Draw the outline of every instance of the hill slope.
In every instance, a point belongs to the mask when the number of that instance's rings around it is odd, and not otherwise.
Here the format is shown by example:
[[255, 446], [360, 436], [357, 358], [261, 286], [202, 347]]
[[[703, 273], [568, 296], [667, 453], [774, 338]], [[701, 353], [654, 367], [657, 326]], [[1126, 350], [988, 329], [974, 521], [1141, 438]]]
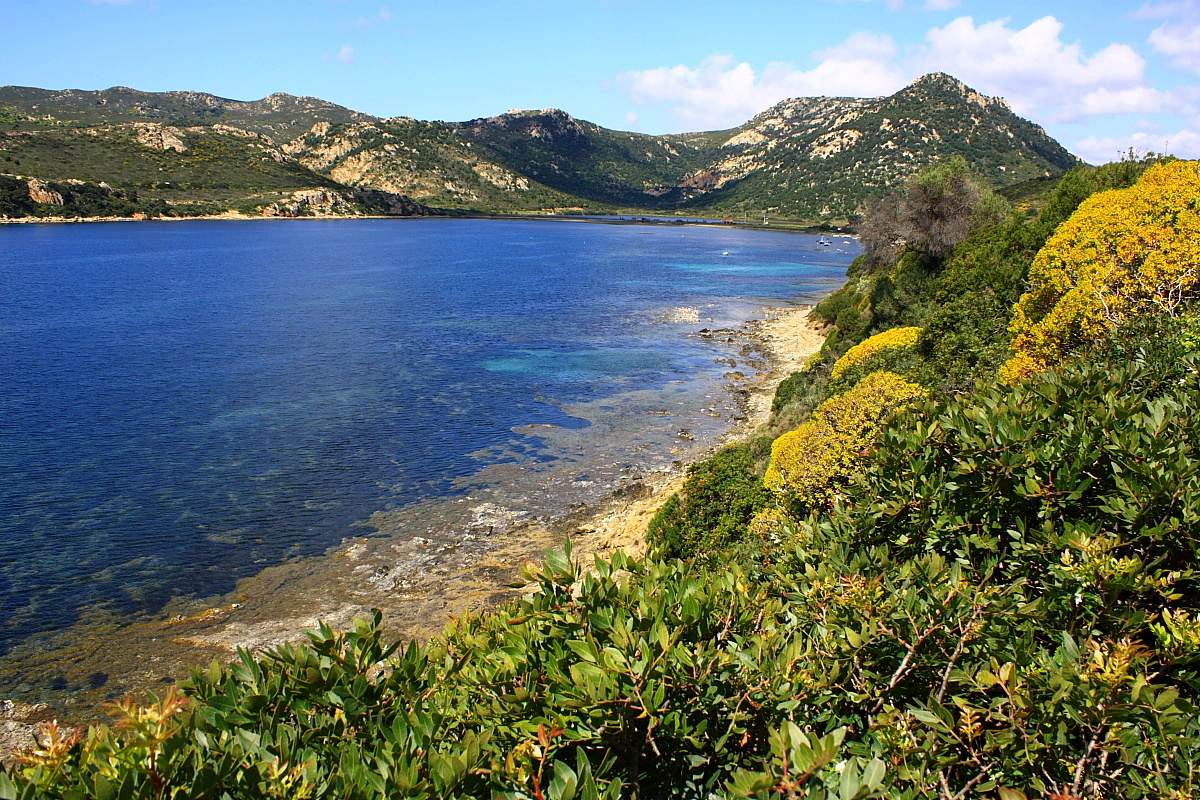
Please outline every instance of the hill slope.
[[616, 210], [769, 216], [815, 221], [849, 219], [871, 195], [882, 194], [928, 163], [961, 154], [983, 178], [1000, 187], [1062, 173], [1079, 162], [1036, 125], [1015, 115], [1003, 100], [983, 96], [948, 75], [934, 73], [885, 98], [802, 98], [786, 100], [733, 130], [659, 136], [609, 130], [556, 109], [520, 111], [458, 123], [376, 118], [319, 99], [278, 94], [250, 103], [194, 92], [147, 93], [121, 87], [96, 92], [0, 87], [0, 155], [3, 172], [45, 180], [79, 179], [149, 193], [166, 202], [261, 208], [292, 191], [341, 186], [406, 194], [428, 205], [484, 211]]

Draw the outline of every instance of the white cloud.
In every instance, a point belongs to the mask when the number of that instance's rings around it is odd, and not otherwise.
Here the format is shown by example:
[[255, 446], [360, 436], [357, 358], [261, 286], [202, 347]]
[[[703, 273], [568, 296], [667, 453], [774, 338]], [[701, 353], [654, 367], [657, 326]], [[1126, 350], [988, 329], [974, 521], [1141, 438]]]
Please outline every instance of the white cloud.
[[388, 7], [384, 6], [380, 10], [376, 15], [370, 17], [366, 16], [361, 16], [347, 24], [351, 27], [358, 28], [370, 28], [377, 24], [391, 22], [395, 19]]
[[1189, 22], [1164, 24], [1150, 33], [1149, 42], [1156, 52], [1168, 57], [1173, 67], [1192, 72], [1200, 73], [1200, 24]]
[[1163, 111], [1165, 94], [1156, 89], [1145, 87], [1137, 87], [1121, 90], [1110, 90], [1104, 86], [1080, 97], [1079, 109], [1082, 114], [1089, 116], [1099, 116], [1126, 113], [1159, 113]]
[[1010, 28], [1008, 18], [976, 25], [971, 17], [961, 17], [940, 28], [931, 28], [926, 37], [927, 44], [908, 61], [917, 72], [945, 71], [981, 91], [1005, 97], [1018, 113], [1059, 121], [1071, 121], [1091, 113], [1117, 113], [1121, 111], [1144, 111], [1149, 101], [1144, 86], [1145, 61], [1131, 46], [1115, 43], [1089, 56], [1078, 42], [1065, 44], [1061, 38], [1063, 24], [1049, 15], [1021, 29]]
[[760, 74], [748, 62], [739, 62], [730, 54], [711, 55], [695, 68], [683, 65], [625, 72], [618, 76], [617, 82], [636, 103], [643, 105], [667, 105], [678, 120], [692, 127], [728, 127], [745, 122], [748, 118], [789, 97], [825, 95], [876, 96], [896, 91], [906, 83], [904, 73], [894, 62], [898, 49], [891, 37], [860, 31], [840, 44], [813, 54], [819, 62], [812, 70], [803, 71], [788, 63], [778, 62], [767, 65]]
[[1173, 133], [1168, 133], [1138, 130], [1126, 136], [1116, 137], [1087, 137], [1071, 148], [1074, 153], [1091, 163], [1103, 163], [1115, 160], [1131, 149], [1138, 153], [1152, 152], [1164, 152], [1184, 158], [1200, 158], [1200, 131], [1185, 128]]
[[349, 45], [344, 45], [339, 51], [336, 58], [340, 63], [347, 64], [353, 64], [355, 55], [355, 49]]
[[961, 0], [926, 0], [924, 9], [932, 11], [942, 11], [954, 8], [961, 4]]
[[625, 123], [630, 126], [636, 126], [640, 121], [639, 115], [635, 112], [629, 112], [624, 119]]

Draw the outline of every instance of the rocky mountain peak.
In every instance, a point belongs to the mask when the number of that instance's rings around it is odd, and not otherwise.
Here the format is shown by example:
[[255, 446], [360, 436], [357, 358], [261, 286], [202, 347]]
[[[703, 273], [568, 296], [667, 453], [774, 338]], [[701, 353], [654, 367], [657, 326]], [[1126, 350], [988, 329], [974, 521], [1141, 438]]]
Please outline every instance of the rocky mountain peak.
[[1011, 110], [1009, 104], [1002, 97], [990, 97], [975, 90], [958, 79], [943, 72], [935, 72], [920, 77], [898, 94], [914, 94], [918, 95], [939, 94], [957, 94], [967, 101], [976, 104], [982, 108], [995, 107]]

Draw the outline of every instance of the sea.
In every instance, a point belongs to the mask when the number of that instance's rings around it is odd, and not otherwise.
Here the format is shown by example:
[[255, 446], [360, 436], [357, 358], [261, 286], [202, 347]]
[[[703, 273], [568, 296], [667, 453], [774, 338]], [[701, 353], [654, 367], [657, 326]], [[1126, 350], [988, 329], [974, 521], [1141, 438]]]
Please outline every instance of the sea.
[[597, 501], [639, 474], [668, 469], [718, 441], [740, 415], [729, 382], [759, 366], [743, 338], [725, 334], [777, 307], [814, 302], [840, 285], [859, 247], [852, 239], [709, 225], [643, 225], [535, 220], [370, 219], [362, 220], [227, 220], [0, 226], [0, 696], [70, 704], [70, 698], [110, 699], [131, 688], [128, 673], [167, 683], [172, 668], [151, 669], [157, 647], [180, 636], [142, 636], [117, 656], [133, 627], [154, 630], [209, 608], [236, 618], [236, 591], [257, 575], [306, 573], [353, 541], [433, 542], [453, 524], [493, 535]]

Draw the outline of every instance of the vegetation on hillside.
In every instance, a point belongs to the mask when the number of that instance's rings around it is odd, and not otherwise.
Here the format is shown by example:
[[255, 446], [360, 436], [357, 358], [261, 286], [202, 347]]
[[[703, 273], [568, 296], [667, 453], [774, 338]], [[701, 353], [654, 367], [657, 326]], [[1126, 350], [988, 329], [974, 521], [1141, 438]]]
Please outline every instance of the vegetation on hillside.
[[0, 86], [0, 172], [48, 180], [105, 183], [175, 207], [189, 205], [253, 211], [267, 208], [298, 189], [344, 186], [408, 195], [426, 205], [474, 212], [662, 213], [795, 221], [828, 226], [845, 224], [867, 205], [925, 166], [955, 157], [999, 187], [1056, 178], [1078, 161], [1037, 126], [1016, 116], [1003, 101], [984, 97], [949, 76], [935, 73], [885, 98], [802, 98], [784, 101], [733, 130], [661, 136], [610, 130], [554, 109], [516, 112], [461, 123], [375, 118], [319, 99], [278, 94], [248, 103], [196, 92], [149, 93], [121, 87], [95, 92]]
[[[454, 621], [430, 644], [387, 645], [378, 616], [341, 635], [323, 627], [304, 648], [287, 646], [206, 669], [146, 708], [125, 704], [115, 709], [121, 726], [75, 737], [47, 727], [41, 748], [0, 782], [0, 797], [242, 797], [761, 798], [1191, 798], [1200, 788], [1200, 346], [1194, 289], [1183, 290], [1176, 307], [1145, 303], [1045, 369], [1009, 385], [996, 378], [1009, 353], [1008, 328], [1035, 261], [1070, 249], [1060, 237], [1091, 225], [1097, 190], [1127, 190], [1164, 212], [1155, 230], [1168, 242], [1198, 199], [1167, 176], [1196, 177], [1197, 163], [1130, 161], [1069, 172], [1037, 214], [973, 223], [958, 245], [934, 254], [914, 235], [889, 262], [859, 259], [846, 286], [819, 306], [818, 315], [837, 326], [817, 358], [779, 388], [771, 430], [815, 432], [778, 438], [772, 477], [762, 480], [770, 457], [760, 438], [690, 468], [683, 492], [651, 524], [651, 557], [599, 559], [585, 572], [567, 549], [526, 570], [527, 598], [488, 614]], [[1145, 229], [1112, 226], [1099, 238], [1117, 253]], [[793, 468], [834, 465], [808, 483]], [[823, 447], [838, 458], [814, 462], [798, 457]], [[1144, 259], [1126, 259], [1132, 273], [1149, 281]]]

